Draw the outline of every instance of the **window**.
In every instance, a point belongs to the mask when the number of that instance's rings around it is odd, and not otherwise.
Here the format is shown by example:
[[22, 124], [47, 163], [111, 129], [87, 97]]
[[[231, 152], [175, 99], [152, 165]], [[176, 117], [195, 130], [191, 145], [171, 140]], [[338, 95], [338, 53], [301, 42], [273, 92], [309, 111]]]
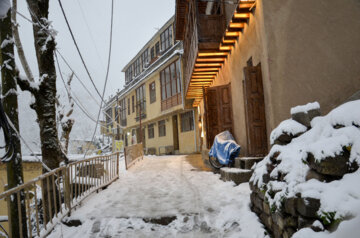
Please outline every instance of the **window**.
[[156, 95], [155, 82], [152, 82], [149, 86], [149, 87], [150, 103], [154, 103], [156, 100]]
[[162, 71], [160, 73], [160, 77], [162, 93], [162, 100], [164, 100], [179, 93], [180, 93], [181, 90], [180, 69], [179, 70], [180, 65], [179, 60], [178, 62], [174, 62]]
[[155, 56], [158, 56], [160, 53], [160, 46], [158, 41], [155, 45]]
[[154, 124], [149, 124], [148, 127], [148, 137], [149, 139], [154, 138]]
[[131, 81], [133, 76], [133, 72], [132, 69], [133, 65], [130, 65], [128, 69], [126, 70], [125, 77], [126, 84], [130, 82]]
[[166, 127], [165, 120], [162, 120], [158, 122], [158, 127], [159, 137], [167, 136], [166, 135]]
[[128, 115], [130, 115], [130, 98], [128, 98]]
[[181, 114], [181, 132], [185, 132], [194, 130], [194, 126], [193, 111], [189, 111]]
[[141, 65], [142, 63], [141, 71], [147, 67], [147, 63], [149, 62], [148, 57], [148, 49], [147, 49], [142, 53], [141, 58]]
[[171, 47], [172, 45], [172, 25], [170, 26], [165, 30], [161, 33], [160, 37], [161, 45], [161, 50], [164, 51]]
[[135, 103], [134, 96], [132, 96], [132, 113], [136, 112], [135, 111]]
[[115, 116], [114, 121], [117, 122], [119, 121], [119, 112], [118, 114], [119, 110], [117, 106], [115, 106], [114, 110], [114, 114]]
[[137, 58], [134, 63], [134, 75], [136, 76], [140, 74], [140, 58]]
[[146, 113], [146, 108], [145, 91], [145, 86], [143, 83], [143, 85], [137, 88], [136, 91], [136, 116], [139, 117], [140, 113], [139, 113], [141, 109], [141, 114], [143, 117]]
[[155, 52], [154, 45], [151, 49], [150, 55], [151, 57], [151, 61], [155, 56]]
[[120, 122], [121, 126], [126, 126], [126, 103], [125, 99], [121, 99], [123, 100], [120, 100]]

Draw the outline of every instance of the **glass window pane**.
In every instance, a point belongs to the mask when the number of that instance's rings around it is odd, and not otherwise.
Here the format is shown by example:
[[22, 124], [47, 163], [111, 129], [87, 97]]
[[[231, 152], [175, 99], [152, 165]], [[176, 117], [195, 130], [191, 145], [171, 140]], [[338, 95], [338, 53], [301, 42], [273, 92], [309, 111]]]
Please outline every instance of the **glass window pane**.
[[166, 95], [168, 99], [171, 95], [171, 91], [170, 78], [170, 69], [169, 67], [165, 69], [166, 85]]

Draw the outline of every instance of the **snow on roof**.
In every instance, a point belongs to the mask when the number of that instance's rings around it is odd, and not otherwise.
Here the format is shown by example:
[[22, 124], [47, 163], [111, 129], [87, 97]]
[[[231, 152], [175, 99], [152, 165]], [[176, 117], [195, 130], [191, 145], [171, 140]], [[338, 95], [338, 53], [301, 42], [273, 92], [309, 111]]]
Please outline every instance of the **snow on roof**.
[[301, 112], [307, 112], [314, 109], [319, 109], [320, 107], [319, 103], [317, 102], [312, 102], [314, 103], [309, 103], [305, 105], [302, 105], [291, 108], [290, 112], [292, 113], [290, 114], [293, 114]]
[[[284, 181], [280, 185], [278, 181], [270, 181], [266, 186], [274, 186], [280, 191], [275, 194], [274, 198], [268, 197], [270, 204], [275, 204], [278, 208], [281, 204], [281, 200], [285, 197], [293, 197], [300, 192], [303, 197], [310, 197], [320, 199], [321, 205], [318, 214], [325, 212], [336, 212], [335, 219], [340, 218], [358, 217], [355, 219], [360, 220], [360, 209], [354, 210], [354, 207], [360, 208], [360, 186], [358, 186], [360, 179], [360, 169], [352, 173], [345, 174], [342, 179], [326, 183], [313, 179], [306, 181], [306, 175], [310, 168], [304, 161], [305, 161], [309, 152], [313, 154], [316, 160], [321, 160], [327, 157], [341, 153], [344, 147], [350, 148], [350, 162], [355, 162], [360, 165], [360, 127], [360, 100], [355, 100], [344, 104], [331, 111], [328, 115], [314, 118], [311, 123], [312, 128], [300, 136], [292, 140], [292, 142], [284, 146], [274, 145], [266, 157], [254, 167], [254, 172], [250, 180], [260, 188], [264, 185], [263, 180], [263, 175], [267, 173], [267, 164], [271, 164], [271, 160], [277, 160], [279, 164], [271, 172], [270, 177], [277, 178], [279, 173], [285, 174]], [[345, 126], [336, 130], [333, 126], [339, 124]], [[277, 157], [273, 155], [279, 153]], [[305, 232], [312, 232], [308, 230]]]

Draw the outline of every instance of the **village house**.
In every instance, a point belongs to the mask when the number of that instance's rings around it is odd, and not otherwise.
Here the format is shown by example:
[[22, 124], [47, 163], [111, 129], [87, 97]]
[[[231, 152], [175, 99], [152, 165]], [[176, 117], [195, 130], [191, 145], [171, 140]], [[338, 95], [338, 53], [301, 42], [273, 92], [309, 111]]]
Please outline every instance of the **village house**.
[[310, 102], [318, 101], [324, 115], [360, 89], [360, 6], [359, 1], [353, 0], [340, 1], [334, 0], [305, 0], [301, 1], [295, 0], [218, 1], [176, 0], [176, 23], [175, 40], [183, 40], [184, 48], [183, 65], [184, 63], [185, 99], [193, 99], [193, 107], [197, 109], [202, 120], [202, 133], [204, 137], [203, 149], [204, 153], [211, 147], [215, 135], [224, 130], [229, 130], [241, 146], [241, 156], [263, 156], [268, 153], [270, 132], [283, 120], [289, 117], [290, 108]]
[[197, 152], [200, 150], [199, 141], [199, 133], [197, 120], [198, 116], [191, 104], [191, 100], [186, 100], [184, 96], [184, 85], [182, 67], [182, 59], [183, 49], [182, 42], [175, 40], [174, 33], [174, 16], [158, 30], [158, 31], [142, 48], [139, 52], [122, 70], [125, 74], [125, 87], [107, 102], [105, 110], [105, 122], [107, 130], [103, 133], [107, 135], [112, 135], [113, 141], [113, 150], [119, 150], [123, 146], [128, 146], [139, 143], [143, 143], [145, 153], [150, 154], [184, 154]]

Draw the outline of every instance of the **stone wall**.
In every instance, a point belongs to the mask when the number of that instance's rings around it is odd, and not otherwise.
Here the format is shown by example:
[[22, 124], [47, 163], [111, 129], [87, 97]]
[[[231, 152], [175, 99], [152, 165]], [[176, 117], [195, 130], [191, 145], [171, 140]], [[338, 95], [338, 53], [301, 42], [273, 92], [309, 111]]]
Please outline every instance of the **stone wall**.
[[[284, 177], [287, 175], [279, 173], [275, 178], [270, 175], [279, 162], [276, 159], [279, 153], [273, 153], [270, 158], [270, 163], [266, 163], [266, 172], [263, 173], [262, 178], [263, 185], [259, 187], [254, 182], [250, 182], [251, 196], [251, 210], [257, 214], [259, 218], [266, 228], [271, 236], [276, 237], [290, 237], [297, 231], [302, 228], [309, 227], [316, 232], [327, 230], [332, 231], [336, 229], [342, 219], [335, 219], [335, 213], [322, 213], [320, 216], [318, 212], [322, 202], [318, 199], [302, 196], [302, 194], [298, 193], [290, 197], [282, 197], [280, 206], [271, 205], [268, 201], [268, 195], [273, 199], [279, 188], [273, 188], [267, 184], [271, 181], [278, 181], [280, 184], [285, 182]], [[306, 180], [315, 179], [327, 183], [341, 179], [345, 174], [355, 172], [358, 168], [358, 163], [349, 163], [350, 152], [351, 148], [344, 147], [342, 153], [317, 161], [311, 153], [307, 153], [307, 158], [302, 162], [310, 168], [306, 172]], [[316, 116], [320, 116], [320, 108], [291, 114], [292, 119], [300, 123], [308, 128], [307, 130], [311, 130], [311, 120]], [[278, 136], [273, 144], [284, 145], [291, 143], [291, 140], [301, 135], [298, 134], [284, 133]], [[340, 124], [336, 126], [342, 127]]]

